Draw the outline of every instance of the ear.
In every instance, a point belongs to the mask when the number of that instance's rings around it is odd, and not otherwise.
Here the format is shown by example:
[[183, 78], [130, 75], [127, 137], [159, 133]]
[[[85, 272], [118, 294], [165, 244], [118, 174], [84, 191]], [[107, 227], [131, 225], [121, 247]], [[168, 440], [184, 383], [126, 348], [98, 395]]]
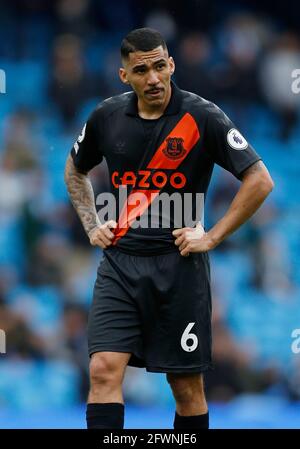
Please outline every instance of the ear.
[[173, 75], [173, 74], [175, 71], [175, 63], [173, 57], [169, 57], [169, 62], [171, 75]]
[[129, 81], [127, 79], [127, 74], [125, 69], [124, 68], [120, 68], [119, 71], [119, 76], [121, 81], [125, 84], [129, 84]]

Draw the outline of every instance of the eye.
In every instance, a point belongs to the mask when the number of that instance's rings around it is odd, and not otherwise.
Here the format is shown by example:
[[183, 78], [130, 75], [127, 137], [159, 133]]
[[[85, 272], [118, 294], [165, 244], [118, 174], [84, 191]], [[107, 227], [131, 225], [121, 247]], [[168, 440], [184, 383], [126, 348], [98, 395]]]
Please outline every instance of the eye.
[[135, 71], [133, 72], [140, 74], [144, 74], [145, 72], [145, 68], [141, 68], [143, 67], [135, 69]]
[[157, 65], [158, 70], [163, 70], [165, 68], [166, 64], [165, 63], [161, 63]]

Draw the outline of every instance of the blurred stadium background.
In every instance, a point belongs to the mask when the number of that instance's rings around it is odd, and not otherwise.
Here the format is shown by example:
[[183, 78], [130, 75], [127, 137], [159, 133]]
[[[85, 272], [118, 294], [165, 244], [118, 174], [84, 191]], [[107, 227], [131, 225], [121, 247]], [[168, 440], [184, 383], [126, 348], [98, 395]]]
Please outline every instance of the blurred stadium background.
[[[102, 252], [91, 247], [69, 202], [63, 180], [65, 159], [93, 107], [102, 99], [125, 91], [118, 78], [120, 40], [131, 28], [149, 26], [159, 29], [166, 39], [177, 66], [175, 80], [181, 88], [193, 91], [214, 102], [224, 109], [264, 159], [275, 181], [275, 189], [262, 209], [241, 229], [212, 253], [214, 354], [215, 370], [205, 378], [213, 428], [261, 428], [300, 427], [300, 354], [291, 352], [292, 331], [300, 327], [300, 238], [299, 227], [300, 125], [299, 114], [300, 96], [292, 93], [292, 70], [300, 69], [299, 6], [296, 2], [261, 2], [259, 6], [248, 2], [196, 0], [182, 2], [146, 0], [47, 0], [0, 1], [0, 68], [6, 73], [6, 94], [0, 94], [0, 325], [7, 335], [7, 354], [0, 354], [0, 428], [85, 428], [85, 403], [88, 387], [88, 362], [85, 328], [95, 275]], [[164, 376], [131, 368], [127, 371], [124, 392], [127, 405], [126, 428], [172, 428], [174, 402]], [[216, 168], [209, 192], [206, 213], [206, 226], [210, 226], [223, 214], [238, 186], [238, 182], [229, 174]], [[93, 182], [96, 195], [107, 188], [105, 165], [93, 169]]]

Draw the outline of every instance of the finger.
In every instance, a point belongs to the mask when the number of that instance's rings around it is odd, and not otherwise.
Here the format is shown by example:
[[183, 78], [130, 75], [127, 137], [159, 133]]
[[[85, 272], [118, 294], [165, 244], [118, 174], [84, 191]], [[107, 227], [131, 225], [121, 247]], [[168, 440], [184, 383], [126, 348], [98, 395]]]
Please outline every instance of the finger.
[[103, 239], [99, 239], [97, 240], [98, 242], [98, 246], [101, 246], [101, 248], [105, 249], [112, 245], [112, 241], [109, 240], [108, 243], [104, 242]]
[[184, 228], [177, 229], [172, 232], [173, 235], [176, 236], [177, 236], [183, 233], [184, 232], [188, 231], [192, 231], [192, 228], [188, 227], [184, 227]]
[[94, 246], [98, 246], [102, 248], [103, 249], [107, 248], [106, 247], [106, 246], [103, 241], [99, 238], [96, 238], [92, 240], [91, 243]]
[[182, 235], [180, 236], [176, 239], [174, 243], [175, 243], [176, 246], [180, 246], [183, 242], [185, 239], [185, 235]]
[[109, 220], [106, 224], [108, 227], [109, 228], [115, 228], [117, 227], [117, 223], [113, 220]]
[[175, 230], [172, 232], [173, 236], [177, 237], [178, 236], [182, 234], [182, 233], [185, 229], [186, 228], [182, 228]]
[[97, 240], [95, 247], [96, 246], [97, 246], [101, 248], [102, 249], [106, 249], [107, 247], [101, 240]]
[[113, 232], [112, 233], [108, 227], [107, 228], [103, 228], [102, 231], [106, 238], [110, 240], [115, 236]]
[[105, 246], [110, 245], [111, 242], [109, 238], [107, 238], [105, 234], [103, 229], [99, 230], [98, 234], [97, 234], [93, 237], [97, 240], [103, 241], [102, 242]]
[[188, 242], [184, 241], [179, 247], [179, 251], [181, 251], [188, 246]]
[[101, 239], [103, 243], [107, 246], [109, 246], [111, 244], [111, 240], [105, 236], [104, 232], [101, 236]]
[[183, 249], [180, 253], [181, 255], [185, 257], [189, 256], [190, 251], [188, 245], [187, 247]]
[[180, 235], [184, 232], [186, 231], [190, 231], [191, 229], [192, 228], [184, 227], [186, 228], [181, 228], [173, 231], [172, 233], [175, 237]]

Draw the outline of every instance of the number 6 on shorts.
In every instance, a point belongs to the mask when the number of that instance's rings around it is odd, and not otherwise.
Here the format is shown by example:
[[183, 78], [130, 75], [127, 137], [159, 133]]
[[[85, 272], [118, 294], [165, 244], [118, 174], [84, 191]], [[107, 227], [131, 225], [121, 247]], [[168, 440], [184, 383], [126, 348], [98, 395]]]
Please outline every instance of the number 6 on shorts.
[[[195, 324], [194, 322], [190, 322], [184, 331], [181, 338], [181, 346], [185, 352], [190, 352], [194, 351], [197, 348], [198, 344], [198, 339], [196, 335], [192, 333], [189, 333]], [[192, 345], [188, 345], [187, 342], [188, 340], [192, 340], [193, 341]]]

